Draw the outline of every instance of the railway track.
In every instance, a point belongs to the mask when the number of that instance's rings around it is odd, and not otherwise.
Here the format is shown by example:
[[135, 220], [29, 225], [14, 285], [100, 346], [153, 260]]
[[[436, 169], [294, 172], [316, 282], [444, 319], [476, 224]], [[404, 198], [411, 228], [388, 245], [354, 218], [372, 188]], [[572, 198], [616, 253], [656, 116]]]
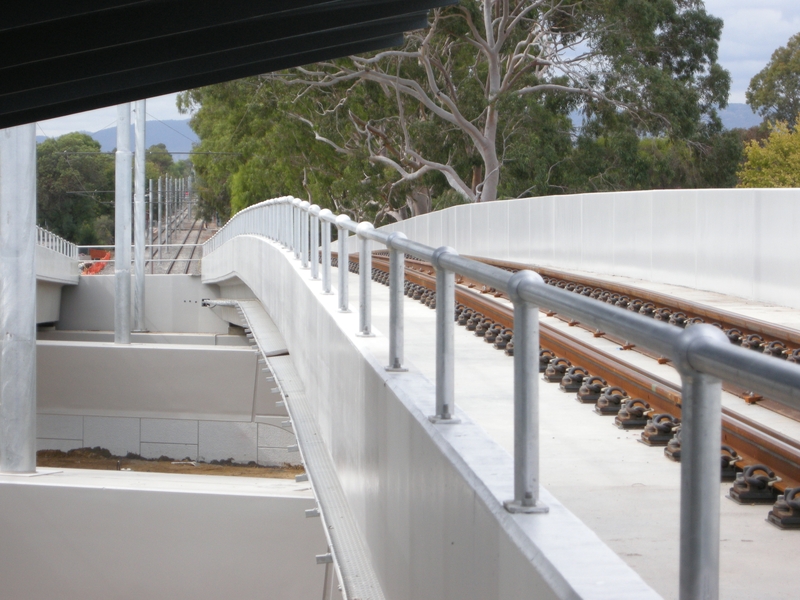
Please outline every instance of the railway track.
[[[195, 219], [189, 229], [187, 230], [180, 247], [166, 270], [166, 274], [172, 274], [177, 263], [186, 263], [178, 269], [183, 269], [183, 274], [188, 274], [190, 268], [192, 264], [192, 260], [197, 249], [199, 240], [202, 233], [202, 223], [199, 219]], [[195, 229], [197, 230], [194, 242], [187, 246], [189, 238]], [[188, 256], [180, 256], [185, 253], [188, 253]]]
[[[666, 458], [680, 461], [681, 386], [618, 358], [543, 321], [540, 325], [540, 372], [545, 380], [555, 384], [622, 429], [642, 429], [641, 441], [650, 446], [663, 447]], [[793, 494], [792, 490], [800, 487], [800, 442], [728, 408], [723, 408], [721, 451], [723, 479], [734, 481], [730, 497], [745, 504], [775, 504], [779, 492]], [[674, 314], [673, 325], [685, 327], [704, 321], [724, 329], [732, 343], [751, 341], [753, 351], [759, 335], [763, 351], [774, 352], [782, 345], [783, 359], [795, 361], [799, 353], [790, 344], [800, 345], [800, 332], [659, 294], [585, 278], [579, 279], [560, 271], [537, 268], [547, 283], [617, 305], [632, 310], [646, 308], [654, 318], [668, 320]], [[457, 275], [455, 318], [462, 325], [499, 350], [513, 357], [513, 308], [498, 291]], [[406, 258], [405, 293], [435, 309], [435, 276], [433, 267], [423, 261]], [[785, 508], [782, 519], [771, 514], [768, 518], [778, 526], [800, 526], [800, 503], [790, 499], [791, 505]], [[385, 252], [373, 255], [373, 279], [388, 286], [389, 261]], [[596, 330], [585, 328], [594, 336], [607, 338], [624, 349], [640, 351], [662, 364], [670, 362]], [[769, 408], [771, 402], [748, 391], [725, 386], [726, 390]], [[515, 272], [526, 266], [500, 261], [483, 261]], [[358, 256], [350, 256], [350, 271], [358, 272]], [[791, 418], [797, 418], [796, 410], [776, 410]], [[570, 326], [581, 327], [580, 323], [564, 319]]]

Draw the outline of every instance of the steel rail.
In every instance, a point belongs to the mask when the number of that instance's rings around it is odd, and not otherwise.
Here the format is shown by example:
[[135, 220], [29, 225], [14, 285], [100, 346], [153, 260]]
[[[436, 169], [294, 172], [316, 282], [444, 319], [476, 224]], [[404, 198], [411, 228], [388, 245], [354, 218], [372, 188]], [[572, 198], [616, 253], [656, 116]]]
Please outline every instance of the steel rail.
[[[584, 367], [591, 375], [602, 377], [611, 386], [620, 387], [628, 393], [628, 397], [641, 399], [650, 404], [653, 413], [668, 413], [681, 417], [681, 388], [673, 383], [619, 359], [608, 353], [543, 322], [540, 326], [541, 347], [551, 351], [559, 358], [566, 358], [574, 366]], [[800, 486], [800, 442], [735, 412], [723, 407], [721, 442], [734, 448], [742, 458], [740, 465], [765, 464], [771, 467], [781, 479], [773, 487], [782, 492], [787, 488]], [[456, 301], [491, 319], [505, 328], [512, 329], [514, 324], [513, 309], [480, 292], [462, 286], [456, 288]], [[435, 291], [435, 277], [428, 272], [425, 265], [417, 261], [408, 260], [410, 267], [406, 269], [406, 280]], [[386, 273], [390, 273], [388, 257], [375, 255], [371, 266]], [[349, 262], [358, 264], [359, 257], [351, 256]]]
[[[177, 252], [166, 272], [166, 274], [171, 274], [176, 262], [186, 260], [188, 259], [180, 259], [179, 257], [181, 253], [187, 245], [187, 240], [197, 224], [199, 220], [195, 219], [191, 226], [188, 230]], [[187, 264], [190, 264], [191, 260], [191, 256], [188, 260]], [[191, 253], [194, 254], [194, 248]], [[199, 240], [199, 234], [198, 237]]]
[[[700, 320], [698, 322], [708, 322], [724, 331], [730, 338], [738, 338], [739, 343], [751, 335], [763, 336], [762, 353], [766, 350], [771, 342], [778, 342], [786, 350], [777, 355], [767, 354], [777, 359], [783, 359], [790, 363], [800, 360], [800, 331], [665, 294], [631, 286], [601, 280], [586, 276], [578, 276], [565, 271], [485, 258], [473, 258], [475, 260], [514, 272], [523, 269], [530, 269], [540, 274], [548, 284], [576, 293], [586, 295], [585, 288], [593, 290], [592, 298], [600, 294], [617, 294], [624, 298], [617, 306], [628, 308], [636, 301], [652, 303], [655, 309], [666, 309], [671, 313], [683, 313], [687, 320]], [[750, 388], [723, 380], [723, 390], [742, 398], [749, 403], [755, 403], [794, 420], [800, 420], [800, 411], [756, 393]], [[594, 336], [606, 338], [619, 344], [625, 350], [633, 349], [666, 364], [670, 359], [650, 351], [645, 347], [631, 345], [628, 341], [601, 331], [596, 331]], [[483, 291], [506, 297], [503, 293], [483, 286]], [[589, 330], [593, 329], [573, 320], [570, 324]], [[476, 282], [464, 282], [471, 287], [477, 287]], [[579, 288], [569, 286], [583, 286], [585, 291], [578, 292]], [[547, 316], [561, 317], [550, 311]], [[730, 335], [731, 331], [737, 331], [741, 334]], [[426, 268], [423, 262], [419, 268]], [[760, 350], [751, 348], [755, 353]]]

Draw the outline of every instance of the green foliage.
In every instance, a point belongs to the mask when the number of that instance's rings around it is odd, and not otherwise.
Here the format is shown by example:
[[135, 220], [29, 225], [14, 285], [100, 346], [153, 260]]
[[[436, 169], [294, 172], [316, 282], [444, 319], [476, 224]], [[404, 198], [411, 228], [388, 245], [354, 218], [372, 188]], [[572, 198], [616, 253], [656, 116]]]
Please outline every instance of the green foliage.
[[[193, 113], [192, 126], [202, 141], [198, 150], [214, 153], [195, 157], [203, 215], [227, 218], [235, 211], [270, 197], [290, 194], [377, 224], [464, 202], [570, 192], [631, 189], [734, 186], [743, 145], [740, 133], [722, 132], [716, 110], [725, 106], [731, 78], [716, 62], [722, 21], [707, 14], [701, 0], [579, 0], [567, 6], [551, 0], [524, 14], [528, 1], [494, 2], [495, 17], [505, 10], [521, 16], [518, 20], [493, 19], [496, 34], [501, 22], [518, 24], [493, 39], [505, 39], [495, 47], [485, 43], [484, 1], [462, 0], [459, 5], [432, 12], [431, 29], [407, 34], [403, 48], [322, 63], [272, 76], [262, 76], [185, 92], [178, 106]], [[569, 114], [578, 109], [584, 114], [585, 128], [574, 132]], [[583, 55], [578, 63], [569, 58]]]
[[800, 187], [800, 133], [797, 128], [791, 129], [787, 123], [779, 121], [773, 125], [769, 136], [762, 144], [755, 140], [748, 142], [744, 149], [745, 161], [738, 174], [740, 179], [739, 187], [752, 188]]
[[791, 38], [785, 47], [780, 47], [773, 53], [767, 66], [752, 78], [746, 96], [748, 104], [762, 116], [767, 121], [783, 121], [790, 127], [794, 127], [800, 110], [800, 32]]
[[87, 135], [80, 133], [70, 133], [55, 139], [47, 139], [37, 147], [37, 220], [40, 225], [65, 238], [79, 244], [90, 244], [108, 241], [99, 239], [95, 230], [95, 221], [103, 215], [113, 213], [113, 194], [106, 193], [114, 188], [114, 163], [109, 155], [100, 154], [100, 144]]

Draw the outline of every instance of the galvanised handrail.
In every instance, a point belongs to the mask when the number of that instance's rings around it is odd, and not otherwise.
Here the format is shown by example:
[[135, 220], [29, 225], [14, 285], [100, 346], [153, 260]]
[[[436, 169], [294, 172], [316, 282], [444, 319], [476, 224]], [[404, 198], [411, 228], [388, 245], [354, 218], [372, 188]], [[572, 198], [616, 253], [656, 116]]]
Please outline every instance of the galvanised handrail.
[[539, 332], [538, 307], [544, 307], [653, 351], [672, 360], [682, 380], [682, 432], [680, 546], [680, 599], [716, 599], [719, 595], [719, 502], [721, 418], [721, 383], [723, 379], [800, 410], [800, 370], [797, 366], [732, 345], [722, 331], [706, 323], [681, 329], [647, 317], [545, 284], [535, 271], [510, 272], [463, 257], [450, 247], [432, 248], [408, 239], [401, 232], [383, 233], [368, 223], [357, 224], [346, 217], [287, 196], [258, 204], [241, 211], [204, 245], [204, 256], [239, 234], [261, 235], [280, 243], [305, 264], [312, 262], [312, 278], [316, 278], [320, 227], [322, 252], [321, 260], [323, 292], [330, 293], [331, 252], [330, 227], [336, 226], [339, 236], [339, 311], [349, 311], [347, 234], [354, 233], [359, 241], [359, 335], [371, 335], [371, 241], [380, 243], [390, 251], [390, 293], [389, 370], [402, 371], [404, 254], [432, 263], [436, 270], [436, 414], [429, 418], [434, 424], [457, 424], [454, 414], [454, 336], [455, 274], [459, 274], [506, 293], [514, 305], [514, 499], [504, 503], [509, 512], [547, 512], [539, 500], [539, 427], [538, 378]]
[[37, 236], [37, 245], [44, 247], [74, 259], [78, 259], [78, 246], [59, 236], [41, 227], [36, 226]]

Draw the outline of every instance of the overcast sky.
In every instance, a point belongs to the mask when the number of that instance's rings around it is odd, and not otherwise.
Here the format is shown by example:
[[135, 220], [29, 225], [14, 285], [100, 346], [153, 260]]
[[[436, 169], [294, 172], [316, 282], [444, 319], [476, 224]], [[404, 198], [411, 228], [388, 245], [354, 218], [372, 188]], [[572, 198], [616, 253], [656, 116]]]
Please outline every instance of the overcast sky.
[[[800, 31], [800, 0], [704, 0], [708, 12], [725, 20], [720, 44], [719, 61], [731, 73], [732, 79], [730, 103], [744, 103], [746, 90], [752, 77], [765, 66], [774, 50], [785, 45], [791, 36]], [[86, 131], [93, 132], [116, 125], [116, 109], [112, 107], [38, 123], [37, 135], [57, 136], [74, 131]], [[163, 120], [188, 118], [178, 113], [175, 103], [175, 93], [148, 100], [147, 108], [148, 120], [152, 118]]]

